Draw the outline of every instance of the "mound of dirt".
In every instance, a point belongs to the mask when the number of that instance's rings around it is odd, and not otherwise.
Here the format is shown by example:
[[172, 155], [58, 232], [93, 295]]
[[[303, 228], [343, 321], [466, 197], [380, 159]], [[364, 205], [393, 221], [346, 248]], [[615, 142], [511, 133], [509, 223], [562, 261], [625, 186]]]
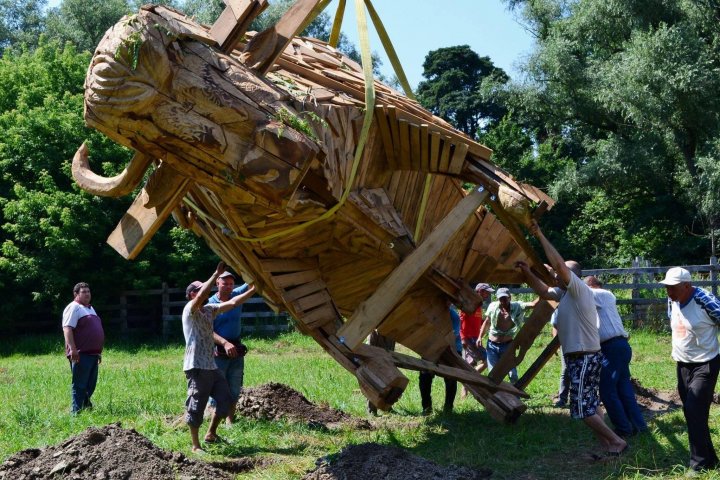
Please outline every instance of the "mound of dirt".
[[67, 440], [56, 446], [52, 446], [41, 449], [30, 449], [19, 452], [7, 459], [0, 467], [0, 480], [11, 480], [61, 479], [68, 480], [202, 480], [206, 479], [221, 480], [234, 478], [236, 473], [252, 469], [254, 465], [231, 462], [224, 464], [216, 463], [212, 466], [205, 463], [189, 459], [180, 453], [167, 452], [155, 446], [146, 438], [135, 431], [121, 428], [120, 423], [98, 428], [89, 428], [80, 434]]
[[313, 427], [328, 429], [334, 429], [347, 426], [357, 429], [372, 429], [371, 424], [366, 420], [353, 417], [341, 411], [325, 406], [318, 406], [309, 401], [299, 392], [285, 385], [277, 383], [270, 383], [253, 388], [244, 388], [238, 400], [237, 413], [244, 416], [257, 419], [274, 420], [284, 419], [292, 421], [303, 422]]
[[365, 480], [372, 479], [395, 480], [419, 479], [476, 480], [491, 478], [492, 470], [484, 468], [479, 470], [454, 465], [440, 466], [428, 460], [409, 453], [397, 447], [384, 446], [374, 443], [367, 443], [348, 447], [342, 450], [339, 455], [333, 458], [319, 458], [317, 467], [303, 476], [301, 480]]
[[681, 401], [677, 391], [662, 391], [652, 388], [647, 388], [641, 385], [637, 379], [633, 378], [631, 379], [636, 395], [636, 399], [639, 405], [647, 410], [649, 414], [656, 415], [664, 413], [677, 408], [681, 407]]

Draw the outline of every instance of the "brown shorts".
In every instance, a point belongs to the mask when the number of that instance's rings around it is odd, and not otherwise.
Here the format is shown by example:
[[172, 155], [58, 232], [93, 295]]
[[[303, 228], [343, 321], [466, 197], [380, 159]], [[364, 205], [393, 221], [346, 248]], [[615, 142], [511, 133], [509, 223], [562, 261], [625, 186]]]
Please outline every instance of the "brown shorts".
[[185, 372], [187, 380], [186, 419], [186, 423], [193, 427], [198, 427], [202, 424], [204, 412], [210, 396], [214, 398], [216, 402], [216, 414], [222, 417], [226, 416], [229, 412], [232, 399], [227, 382], [219, 370], [192, 369]]

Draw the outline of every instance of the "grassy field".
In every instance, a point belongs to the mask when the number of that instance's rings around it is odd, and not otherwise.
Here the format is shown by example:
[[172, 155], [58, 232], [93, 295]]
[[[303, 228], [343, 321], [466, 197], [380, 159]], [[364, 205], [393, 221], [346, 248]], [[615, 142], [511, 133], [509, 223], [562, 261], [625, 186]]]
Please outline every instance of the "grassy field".
[[[474, 399], [457, 399], [455, 414], [422, 417], [416, 372], [405, 372], [412, 382], [391, 413], [374, 420], [378, 428], [372, 431], [345, 430], [328, 432], [280, 422], [241, 420], [233, 427], [221, 427], [219, 432], [229, 443], [211, 450], [213, 457], [266, 456], [280, 460], [270, 467], [241, 475], [237, 478], [293, 479], [314, 467], [316, 458], [337, 452], [345, 445], [370, 441], [397, 446], [439, 463], [489, 467], [497, 479], [616, 478], [675, 478], [684, 474], [688, 455], [685, 423], [680, 411], [667, 414], [650, 420], [651, 434], [632, 439], [630, 452], [617, 461], [590, 462], [587, 457], [595, 445], [589, 430], [580, 423], [569, 419], [567, 411], [551, 408], [551, 398], [556, 390], [560, 361], [553, 358], [529, 387], [528, 410], [514, 426], [496, 424]], [[109, 339], [101, 367], [99, 385], [93, 400], [96, 409], [75, 417], [69, 415], [69, 367], [62, 351], [62, 338], [58, 337], [7, 338], [0, 348], [0, 461], [22, 449], [55, 444], [90, 427], [119, 422], [126, 428], [134, 428], [162, 448], [190, 453], [189, 433], [180, 421], [186, 393], [181, 365], [184, 345]], [[315, 403], [323, 403], [357, 416], [365, 416], [365, 401], [353, 376], [336, 364], [312, 340], [296, 333], [268, 339], [248, 338], [250, 352], [246, 360], [246, 387], [274, 381], [287, 384]], [[668, 390], [674, 389], [675, 377], [668, 336], [634, 331], [631, 341], [634, 349], [633, 375], [646, 387]], [[550, 339], [549, 335], [540, 337], [525, 363], [519, 367], [521, 373]], [[717, 444], [719, 440], [720, 409], [714, 408], [711, 415], [711, 428]], [[436, 410], [442, 406], [443, 382], [436, 378], [433, 387]]]

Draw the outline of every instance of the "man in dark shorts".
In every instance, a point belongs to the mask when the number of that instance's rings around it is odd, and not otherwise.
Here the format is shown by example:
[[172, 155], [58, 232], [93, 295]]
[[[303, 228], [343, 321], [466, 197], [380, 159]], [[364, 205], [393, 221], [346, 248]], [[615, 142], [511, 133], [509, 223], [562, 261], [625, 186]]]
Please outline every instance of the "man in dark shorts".
[[[209, 296], [216, 280], [225, 270], [225, 262], [220, 262], [212, 276], [204, 283], [193, 281], [186, 289], [186, 297], [189, 301], [184, 308], [182, 315], [183, 331], [186, 343], [183, 367], [187, 380], [188, 392], [186, 403], [186, 422], [189, 426], [192, 440], [192, 451], [197, 452], [202, 450], [199, 440], [199, 428], [203, 420], [203, 416], [210, 394], [215, 399], [216, 405], [208, 431], [204, 438], [206, 444], [217, 441], [217, 428], [220, 420], [226, 416], [230, 410], [232, 399], [228, 384], [224, 377], [215, 364], [213, 349], [214, 345], [213, 328], [213, 321], [216, 315], [234, 308], [244, 300], [244, 296], [237, 296], [227, 302], [203, 305]], [[250, 286], [248, 292], [254, 291], [254, 286]]]
[[607, 456], [620, 456], [627, 448], [627, 443], [607, 426], [597, 411], [599, 403], [599, 386], [601, 366], [603, 358], [600, 346], [598, 327], [598, 317], [592, 290], [580, 280], [581, 270], [580, 265], [574, 261], [565, 261], [543, 234], [537, 222], [533, 220], [530, 231], [540, 242], [551, 265], [556, 272], [559, 288], [567, 292], [561, 297], [558, 287], [550, 287], [534, 274], [527, 263], [520, 261], [515, 265], [524, 272], [528, 284], [542, 299], [559, 301], [556, 327], [567, 366], [570, 386], [570, 404], [571, 416], [576, 419], [581, 419], [595, 434]]

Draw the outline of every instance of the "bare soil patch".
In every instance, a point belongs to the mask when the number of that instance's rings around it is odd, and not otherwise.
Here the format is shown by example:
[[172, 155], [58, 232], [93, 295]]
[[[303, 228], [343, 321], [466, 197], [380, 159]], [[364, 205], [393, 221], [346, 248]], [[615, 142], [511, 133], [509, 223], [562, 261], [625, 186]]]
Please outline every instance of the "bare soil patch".
[[372, 479], [395, 480], [421, 479], [468, 480], [478, 480], [490, 478], [492, 470], [486, 468], [476, 469], [456, 465], [442, 466], [421, 457], [411, 454], [400, 448], [380, 445], [375, 443], [366, 443], [347, 447], [336, 456], [320, 458], [317, 467], [303, 476], [301, 480], [367, 480]]
[[306, 423], [312, 427], [332, 430], [345, 426], [357, 429], [368, 430], [374, 427], [366, 420], [357, 418], [338, 410], [332, 408], [327, 405], [317, 405], [311, 402], [299, 392], [285, 385], [277, 383], [269, 383], [253, 388], [244, 388], [238, 400], [237, 413], [244, 416], [257, 419], [274, 420], [282, 419]]
[[122, 429], [119, 423], [99, 428], [92, 427], [58, 445], [39, 449], [30, 449], [19, 452], [7, 459], [0, 467], [0, 480], [33, 480], [61, 478], [65, 480], [206, 480], [232, 480], [238, 473], [253, 469], [256, 465], [252, 459], [239, 459], [234, 461], [209, 464], [188, 458], [181, 453], [164, 451], [134, 430]]
[[645, 414], [651, 417], [666, 413], [670, 411], [681, 407], [681, 401], [677, 391], [660, 391], [656, 389], [643, 387], [637, 379], [632, 378], [631, 381], [635, 390], [636, 399], [641, 408], [645, 409]]

